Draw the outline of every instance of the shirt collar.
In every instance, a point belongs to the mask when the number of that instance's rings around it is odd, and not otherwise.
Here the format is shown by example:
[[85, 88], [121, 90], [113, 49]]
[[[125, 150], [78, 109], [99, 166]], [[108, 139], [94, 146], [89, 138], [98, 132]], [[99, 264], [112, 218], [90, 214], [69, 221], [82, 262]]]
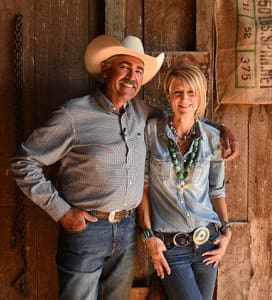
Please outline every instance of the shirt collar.
[[[119, 114], [119, 109], [115, 106], [113, 104], [103, 93], [101, 90], [102, 89], [97, 88], [94, 93], [95, 99], [98, 105], [104, 109], [106, 113], [112, 114], [110, 113]], [[130, 103], [125, 103], [124, 106], [125, 111], [128, 108], [129, 104]]]

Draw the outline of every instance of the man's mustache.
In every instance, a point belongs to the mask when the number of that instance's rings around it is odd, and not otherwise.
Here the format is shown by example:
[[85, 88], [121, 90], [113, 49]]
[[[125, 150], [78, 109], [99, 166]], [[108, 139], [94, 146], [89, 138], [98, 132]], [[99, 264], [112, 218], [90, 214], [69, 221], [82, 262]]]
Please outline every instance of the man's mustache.
[[119, 81], [121, 82], [119, 83], [127, 84], [125, 85], [130, 85], [134, 88], [137, 88], [138, 86], [137, 82], [135, 80], [123, 79]]

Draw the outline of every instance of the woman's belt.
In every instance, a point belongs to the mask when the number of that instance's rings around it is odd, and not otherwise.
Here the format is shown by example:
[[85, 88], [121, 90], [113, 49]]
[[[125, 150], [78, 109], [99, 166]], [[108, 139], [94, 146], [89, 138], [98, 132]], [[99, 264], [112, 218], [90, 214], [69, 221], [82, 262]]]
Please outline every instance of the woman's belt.
[[166, 245], [174, 245], [178, 247], [182, 247], [192, 245], [200, 246], [208, 241], [211, 234], [215, 232], [219, 232], [219, 228], [217, 224], [211, 223], [204, 227], [205, 226], [196, 228], [193, 232], [188, 233], [182, 232], [168, 233], [158, 232], [154, 232], [155, 236], [161, 238], [159, 239], [163, 240]]

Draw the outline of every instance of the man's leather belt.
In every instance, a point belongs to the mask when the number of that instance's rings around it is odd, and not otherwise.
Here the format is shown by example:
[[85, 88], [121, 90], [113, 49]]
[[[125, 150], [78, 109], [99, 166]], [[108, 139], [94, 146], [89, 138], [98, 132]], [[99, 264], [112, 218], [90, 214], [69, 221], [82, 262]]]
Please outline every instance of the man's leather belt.
[[95, 217], [99, 219], [106, 219], [111, 223], [119, 222], [120, 221], [125, 218], [129, 217], [134, 211], [136, 209], [133, 209], [129, 210], [125, 210], [108, 212], [104, 212], [96, 210], [93, 210], [89, 211], [90, 214]]
[[[168, 233], [159, 232], [155, 232], [155, 236], [158, 237], [163, 240], [166, 245], [174, 245], [178, 247], [182, 247], [192, 245], [201, 245], [208, 241], [210, 235], [215, 232], [218, 232], [219, 228], [216, 224], [211, 223], [206, 227], [200, 227], [189, 233], [182, 232]], [[195, 234], [197, 233], [198, 235]]]

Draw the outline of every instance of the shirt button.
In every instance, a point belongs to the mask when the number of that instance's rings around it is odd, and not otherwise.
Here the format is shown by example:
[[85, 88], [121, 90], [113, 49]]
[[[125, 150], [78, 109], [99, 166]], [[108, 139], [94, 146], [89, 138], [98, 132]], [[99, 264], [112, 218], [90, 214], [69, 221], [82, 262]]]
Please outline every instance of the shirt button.
[[191, 216], [188, 214], [190, 213], [185, 214], [187, 215], [187, 217]]

